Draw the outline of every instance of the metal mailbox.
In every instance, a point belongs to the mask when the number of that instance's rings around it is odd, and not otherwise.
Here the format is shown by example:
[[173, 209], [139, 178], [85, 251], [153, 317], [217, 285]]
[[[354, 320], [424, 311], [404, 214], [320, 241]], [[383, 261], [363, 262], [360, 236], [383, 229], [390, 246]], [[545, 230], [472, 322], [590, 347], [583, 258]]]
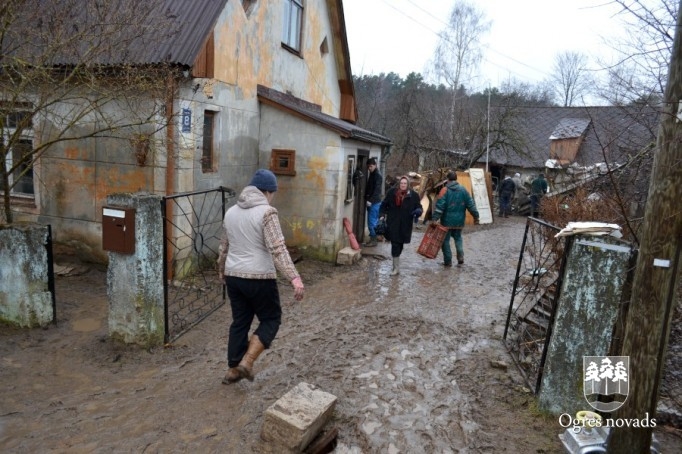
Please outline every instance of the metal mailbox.
[[103, 250], [108, 251], [126, 254], [132, 254], [135, 250], [135, 208], [130, 208], [110, 207], [104, 206], [102, 214], [102, 224]]

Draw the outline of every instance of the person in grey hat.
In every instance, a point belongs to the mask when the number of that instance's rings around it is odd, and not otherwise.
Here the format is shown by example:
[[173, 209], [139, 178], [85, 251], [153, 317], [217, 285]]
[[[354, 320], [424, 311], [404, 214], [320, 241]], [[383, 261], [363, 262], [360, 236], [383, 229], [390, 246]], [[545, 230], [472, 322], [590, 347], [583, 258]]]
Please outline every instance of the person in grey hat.
[[[294, 286], [294, 298], [299, 302], [304, 296], [304, 286], [286, 247], [278, 217], [277, 209], [270, 205], [278, 186], [276, 177], [269, 169], [258, 169], [247, 186], [243, 189], [235, 205], [226, 211], [223, 222], [224, 232], [218, 262], [220, 277], [225, 283], [232, 311], [232, 322], [230, 326], [227, 352], [228, 370], [222, 382], [227, 385], [245, 378], [250, 381], [254, 379], [253, 364], [261, 353], [272, 344], [281, 323], [281, 307], [277, 279], [277, 270]], [[248, 335], [255, 315], [260, 323], [249, 340]]]

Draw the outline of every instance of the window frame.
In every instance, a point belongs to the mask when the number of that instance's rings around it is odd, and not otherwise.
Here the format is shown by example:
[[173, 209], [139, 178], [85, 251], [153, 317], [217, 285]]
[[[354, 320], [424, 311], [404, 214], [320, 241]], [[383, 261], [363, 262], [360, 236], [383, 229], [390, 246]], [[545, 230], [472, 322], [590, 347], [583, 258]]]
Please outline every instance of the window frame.
[[[215, 134], [217, 114], [218, 112], [210, 110], [204, 110], [202, 128], [202, 146], [201, 165], [202, 173], [212, 173], [216, 171], [215, 166]], [[210, 130], [207, 135], [207, 119], [210, 119]]]
[[[34, 160], [33, 156], [34, 150], [34, 135], [33, 124], [30, 119], [28, 123], [21, 128], [21, 133], [19, 137], [19, 141], [10, 149], [6, 156], [4, 163], [6, 171], [11, 169], [14, 164], [16, 153], [19, 151], [16, 146], [28, 145], [31, 158], [28, 162], [22, 163], [20, 167], [16, 169], [8, 175], [12, 188], [10, 192], [11, 197], [31, 198], [35, 198], [36, 188], [34, 177]], [[30, 117], [32, 113], [28, 110], [20, 108], [6, 113], [4, 121], [4, 126], [1, 139], [5, 145], [9, 142], [9, 138], [15, 134], [18, 128], [19, 124], [26, 116]], [[27, 186], [30, 192], [17, 190], [24, 185]]]
[[282, 35], [282, 46], [287, 49], [299, 55], [300, 55], [302, 47], [303, 14], [304, 10], [303, 0], [284, 0], [283, 24]]
[[348, 165], [347, 174], [347, 183], [345, 200], [344, 200], [346, 204], [353, 202], [355, 195], [355, 190], [354, 177], [356, 169], [356, 156], [347, 156], [347, 167]]
[[[270, 169], [274, 174], [296, 176], [295, 163], [296, 151], [291, 149], [272, 149], [271, 154]], [[286, 165], [282, 165], [282, 159], [286, 159]]]

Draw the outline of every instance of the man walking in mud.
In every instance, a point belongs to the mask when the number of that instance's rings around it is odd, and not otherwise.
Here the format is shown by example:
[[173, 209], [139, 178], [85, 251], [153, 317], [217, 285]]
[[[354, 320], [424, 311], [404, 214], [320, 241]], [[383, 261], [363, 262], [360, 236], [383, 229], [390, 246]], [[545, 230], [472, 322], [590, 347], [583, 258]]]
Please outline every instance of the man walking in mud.
[[476, 208], [475, 203], [473, 199], [466, 189], [457, 183], [457, 176], [456, 172], [452, 171], [447, 174], [446, 190], [444, 195], [438, 199], [433, 215], [433, 222], [438, 223], [449, 229], [441, 247], [443, 254], [445, 267], [452, 267], [452, 254], [450, 246], [450, 237], [454, 238], [458, 264], [460, 267], [464, 262], [464, 252], [463, 247], [462, 232], [465, 222], [466, 211], [468, 210], [474, 218], [474, 223], [479, 225], [479, 213]]

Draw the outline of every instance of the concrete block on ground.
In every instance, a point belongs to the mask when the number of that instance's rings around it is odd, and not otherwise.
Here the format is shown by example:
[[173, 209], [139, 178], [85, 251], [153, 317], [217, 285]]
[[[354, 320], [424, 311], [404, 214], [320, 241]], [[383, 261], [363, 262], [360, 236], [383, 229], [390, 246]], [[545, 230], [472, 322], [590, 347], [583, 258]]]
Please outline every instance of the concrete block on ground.
[[360, 259], [362, 255], [361, 250], [355, 250], [350, 247], [345, 247], [339, 251], [337, 255], [337, 259], [336, 263], [339, 265], [351, 265], [357, 263]]
[[264, 420], [260, 437], [278, 452], [295, 453], [302, 452], [318, 434], [327, 422], [331, 419], [336, 403], [337, 397], [329, 393], [319, 390], [313, 385], [301, 382], [279, 399], [265, 411]]

